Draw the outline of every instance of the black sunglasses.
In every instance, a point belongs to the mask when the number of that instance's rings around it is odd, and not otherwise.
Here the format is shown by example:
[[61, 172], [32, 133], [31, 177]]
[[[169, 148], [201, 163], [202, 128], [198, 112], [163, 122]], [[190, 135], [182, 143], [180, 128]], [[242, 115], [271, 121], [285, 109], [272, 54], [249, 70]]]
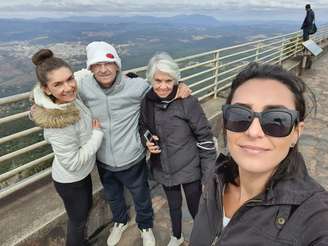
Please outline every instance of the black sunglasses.
[[291, 110], [283, 108], [278, 108], [266, 110], [262, 112], [255, 112], [246, 107], [239, 105], [234, 105], [226, 104], [222, 106], [224, 124], [224, 128], [234, 132], [243, 132], [247, 130], [256, 116], [258, 118], [263, 131], [266, 135], [274, 137], [285, 137], [289, 135], [292, 130], [294, 125], [299, 121], [299, 112], [295, 110]]

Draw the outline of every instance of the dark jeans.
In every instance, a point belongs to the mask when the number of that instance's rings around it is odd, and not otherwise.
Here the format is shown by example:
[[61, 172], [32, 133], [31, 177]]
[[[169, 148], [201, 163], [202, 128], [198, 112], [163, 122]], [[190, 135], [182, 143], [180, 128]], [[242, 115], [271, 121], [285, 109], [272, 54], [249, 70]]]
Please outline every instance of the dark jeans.
[[127, 208], [124, 196], [124, 186], [131, 192], [134, 202], [136, 213], [136, 219], [139, 229], [153, 228], [153, 212], [148, 181], [147, 168], [145, 158], [143, 160], [126, 170], [114, 172], [106, 169], [98, 165], [98, 169], [101, 181], [103, 185], [106, 200], [109, 202], [113, 216], [113, 222], [122, 223], [126, 224], [129, 220]]
[[303, 41], [305, 41], [309, 40], [309, 37], [310, 33], [309, 35], [310, 29], [308, 28], [304, 28], [303, 31]]
[[87, 242], [85, 232], [89, 212], [92, 206], [92, 184], [91, 177], [89, 174], [87, 177], [80, 181], [72, 183], [59, 183], [54, 181], [55, 188], [62, 199], [68, 216], [66, 246], [83, 246], [88, 245]]
[[[173, 187], [168, 187], [163, 185], [163, 187], [167, 197], [172, 225], [173, 236], [177, 238], [181, 238], [182, 226], [182, 200], [181, 185], [171, 186]], [[201, 194], [202, 193], [201, 182], [200, 180], [186, 184], [182, 184], [184, 191], [189, 212], [194, 219], [198, 211], [198, 207]]]

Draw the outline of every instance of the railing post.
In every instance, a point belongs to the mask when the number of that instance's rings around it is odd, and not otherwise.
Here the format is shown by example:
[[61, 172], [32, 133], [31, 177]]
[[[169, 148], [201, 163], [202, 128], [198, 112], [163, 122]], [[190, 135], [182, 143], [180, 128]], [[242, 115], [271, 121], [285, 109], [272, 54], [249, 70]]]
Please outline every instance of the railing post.
[[217, 98], [218, 83], [219, 67], [219, 49], [214, 55], [215, 62], [214, 64], [215, 68], [214, 73], [214, 98]]
[[294, 49], [293, 56], [295, 57], [296, 56], [299, 44], [299, 36], [300, 35], [296, 34], [296, 43], [294, 47], [296, 47]]
[[284, 38], [283, 37], [281, 44], [280, 50], [279, 61], [280, 66], [281, 65], [283, 60], [284, 52], [284, 48], [286, 39]]
[[257, 47], [256, 51], [255, 62], [258, 62], [259, 58], [260, 48], [261, 50], [261, 44], [259, 43], [255, 46]]

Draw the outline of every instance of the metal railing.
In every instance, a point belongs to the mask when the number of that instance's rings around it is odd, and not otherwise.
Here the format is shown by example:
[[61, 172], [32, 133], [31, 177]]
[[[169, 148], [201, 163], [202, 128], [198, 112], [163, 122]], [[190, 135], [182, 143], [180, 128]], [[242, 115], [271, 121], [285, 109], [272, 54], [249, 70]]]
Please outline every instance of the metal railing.
[[[200, 101], [217, 97], [219, 92], [227, 89], [235, 75], [250, 62], [255, 61], [262, 63], [283, 64], [288, 62], [292, 63], [285, 68], [291, 69], [300, 64], [300, 60], [291, 62], [292, 58], [303, 51], [301, 31], [291, 33], [266, 39], [240, 44], [235, 46], [218, 49], [177, 59], [176, 60], [181, 70], [182, 78], [193, 90], [193, 95], [197, 96]], [[10, 170], [0, 174], [0, 187], [5, 186], [0, 191], [0, 199], [18, 190], [19, 189], [44, 177], [50, 173], [50, 168], [44, 170], [36, 173], [11, 184], [4, 185], [5, 182], [23, 172], [36, 167], [53, 158], [53, 154], [49, 153], [15, 167]], [[2, 164], [9, 160], [34, 151], [47, 144], [42, 138], [40, 141], [13, 150], [0, 156], [0, 172]], [[19, 131], [0, 138], [0, 147], [13, 141], [19, 142], [19, 139], [30, 136], [32, 134], [40, 133], [41, 128], [32, 126], [27, 129]], [[6, 116], [0, 119], [0, 126], [26, 119], [28, 115], [28, 111], [22, 111]], [[28, 99], [30, 92], [8, 97], [0, 98], [0, 107], [2, 107]], [[317, 34], [310, 38], [319, 44], [328, 39], [328, 25], [320, 28]], [[124, 71], [137, 73], [144, 78], [146, 66]], [[218, 116], [221, 112], [216, 112], [208, 118], [213, 119]]]

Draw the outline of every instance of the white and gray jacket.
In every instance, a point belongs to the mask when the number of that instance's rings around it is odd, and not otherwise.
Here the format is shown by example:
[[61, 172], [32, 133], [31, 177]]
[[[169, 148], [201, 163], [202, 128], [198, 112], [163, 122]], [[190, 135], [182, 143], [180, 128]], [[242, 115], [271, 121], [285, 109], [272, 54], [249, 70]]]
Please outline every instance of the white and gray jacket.
[[84, 69], [75, 73], [75, 77], [78, 83], [79, 94], [83, 102], [92, 111], [92, 117], [100, 120], [104, 133], [103, 143], [97, 153], [97, 160], [104, 164], [106, 168], [112, 171], [118, 171], [126, 169], [139, 162], [145, 155], [145, 150], [140, 140], [138, 129], [138, 122], [140, 111], [140, 103], [151, 86], [143, 78], [130, 78], [119, 73], [113, 85], [107, 89], [101, 88], [90, 71]]
[[44, 137], [46, 141], [50, 143], [55, 155], [52, 166], [52, 177], [56, 182], [65, 183], [70, 183], [79, 181], [89, 175], [95, 165], [96, 153], [101, 144], [103, 136], [102, 129], [92, 129], [92, 119], [91, 114], [87, 107], [78, 99], [71, 103], [58, 105], [52, 102], [43, 92], [38, 84], [33, 90], [33, 96], [36, 107], [35, 112], [33, 112], [33, 119], [35, 123], [44, 129]]

